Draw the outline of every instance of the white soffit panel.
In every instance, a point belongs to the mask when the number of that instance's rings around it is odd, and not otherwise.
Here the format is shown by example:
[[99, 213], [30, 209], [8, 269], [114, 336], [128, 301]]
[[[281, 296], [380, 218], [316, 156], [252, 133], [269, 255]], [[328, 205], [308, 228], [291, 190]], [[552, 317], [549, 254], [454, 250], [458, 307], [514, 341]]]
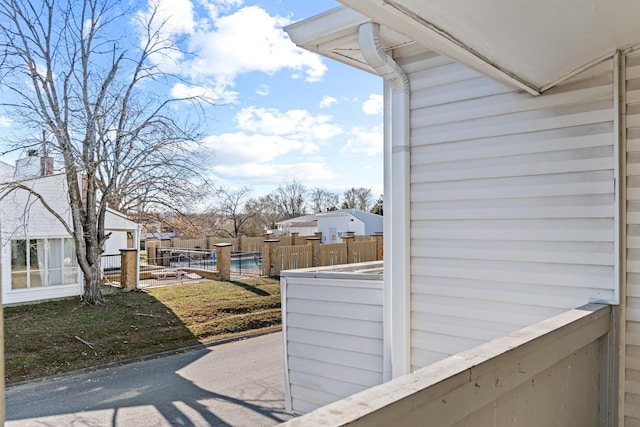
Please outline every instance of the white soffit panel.
[[623, 49], [640, 42], [640, 1], [633, 0], [381, 0], [340, 0], [346, 5], [382, 24], [411, 35], [418, 42], [470, 67], [515, 85], [538, 89], [543, 88], [602, 58], [613, 54], [616, 49]]
[[[339, 7], [288, 26], [284, 29], [296, 45], [306, 49], [369, 72], [375, 73], [373, 69], [368, 65], [361, 54], [358, 39], [358, 29], [361, 24], [370, 21], [371, 19], [349, 8]], [[381, 43], [388, 51], [416, 43], [411, 38], [385, 26], [381, 26], [379, 35]]]

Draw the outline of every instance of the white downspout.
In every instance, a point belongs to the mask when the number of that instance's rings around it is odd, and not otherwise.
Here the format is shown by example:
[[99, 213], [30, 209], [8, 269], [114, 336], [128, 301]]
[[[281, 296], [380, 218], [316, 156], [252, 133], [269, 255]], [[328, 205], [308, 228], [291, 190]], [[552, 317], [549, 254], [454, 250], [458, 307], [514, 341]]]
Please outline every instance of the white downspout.
[[385, 100], [391, 95], [391, 105], [385, 101], [384, 142], [385, 151], [384, 218], [384, 325], [385, 370], [383, 376], [384, 381], [406, 374], [410, 371], [410, 237], [409, 231], [410, 219], [410, 143], [409, 132], [410, 94], [408, 77], [402, 69], [384, 50], [379, 41], [379, 25], [371, 22], [359, 26], [359, 42], [361, 51], [366, 61], [385, 81]]

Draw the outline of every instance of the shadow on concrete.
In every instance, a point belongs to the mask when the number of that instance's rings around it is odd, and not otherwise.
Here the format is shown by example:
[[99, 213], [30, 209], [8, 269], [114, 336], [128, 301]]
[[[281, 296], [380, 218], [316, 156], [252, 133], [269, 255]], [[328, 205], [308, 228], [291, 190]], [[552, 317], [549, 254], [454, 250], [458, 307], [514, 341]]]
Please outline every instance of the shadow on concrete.
[[[275, 425], [292, 417], [284, 411], [284, 402], [281, 359], [267, 362], [266, 348], [280, 345], [281, 334], [277, 336], [264, 336], [218, 346], [196, 349], [182, 353], [64, 377], [58, 379], [24, 384], [7, 388], [6, 411], [7, 426], [13, 421], [29, 420], [29, 425], [97, 425], [125, 426], [134, 424], [140, 426], [162, 425], [183, 426], [261, 426]], [[257, 348], [252, 347], [252, 340], [261, 340]], [[222, 348], [236, 344], [237, 348]]]

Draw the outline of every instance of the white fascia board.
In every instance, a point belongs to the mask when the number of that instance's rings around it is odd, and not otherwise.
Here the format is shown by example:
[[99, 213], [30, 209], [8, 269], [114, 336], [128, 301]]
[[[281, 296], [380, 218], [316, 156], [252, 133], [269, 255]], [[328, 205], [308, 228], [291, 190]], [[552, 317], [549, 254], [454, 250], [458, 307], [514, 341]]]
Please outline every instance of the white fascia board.
[[318, 46], [339, 38], [352, 34], [357, 31], [358, 26], [363, 23], [371, 20], [357, 11], [346, 7], [342, 6], [322, 13], [287, 26], [284, 29], [289, 35], [292, 41], [297, 45], [306, 49], [311, 50]]
[[483, 57], [450, 35], [438, 29], [436, 25], [425, 21], [393, 2], [382, 0], [339, 0], [345, 5], [356, 10], [379, 24], [387, 26], [414, 39], [418, 43], [473, 69], [489, 77], [515, 88], [521, 89], [533, 95], [541, 94], [539, 87], [532, 83], [524, 80], [506, 70], [501, 69], [488, 58]]
[[288, 33], [290, 38], [297, 46], [370, 73], [375, 73], [373, 69], [363, 61], [348, 55], [341, 54], [339, 50], [333, 48], [338, 40], [350, 37], [357, 37], [358, 28], [362, 23], [369, 22], [369, 18], [350, 8], [341, 6], [287, 26], [283, 29]]

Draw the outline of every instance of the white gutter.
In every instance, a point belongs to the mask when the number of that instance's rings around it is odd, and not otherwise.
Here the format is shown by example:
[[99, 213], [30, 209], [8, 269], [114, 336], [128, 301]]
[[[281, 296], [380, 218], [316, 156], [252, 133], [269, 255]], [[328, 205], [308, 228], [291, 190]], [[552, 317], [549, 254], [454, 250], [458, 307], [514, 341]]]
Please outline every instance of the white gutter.
[[378, 36], [379, 24], [368, 22], [359, 26], [359, 40], [360, 48], [365, 60], [385, 80], [385, 101], [390, 95], [392, 103], [385, 102], [385, 121], [384, 148], [385, 152], [384, 255], [384, 312], [385, 356], [383, 381], [410, 373], [410, 253], [409, 234], [410, 208], [409, 186], [410, 156], [409, 122], [410, 100], [409, 81], [407, 75], [395, 61], [385, 53]]

